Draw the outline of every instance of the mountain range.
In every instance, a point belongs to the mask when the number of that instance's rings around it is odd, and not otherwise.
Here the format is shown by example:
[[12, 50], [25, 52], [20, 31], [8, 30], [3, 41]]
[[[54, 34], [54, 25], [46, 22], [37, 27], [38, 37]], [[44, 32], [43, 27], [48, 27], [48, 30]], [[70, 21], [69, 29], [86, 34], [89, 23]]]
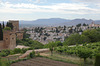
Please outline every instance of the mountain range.
[[82, 18], [84, 19], [74, 19], [72, 20], [59, 18], [51, 18], [49, 19], [39, 19], [32, 21], [28, 21], [20, 20], [20, 25], [23, 26], [60, 26], [67, 25], [65, 26], [70, 26], [74, 25], [72, 26], [79, 24], [79, 23], [84, 24], [82, 23], [91, 24], [93, 22], [96, 24], [100, 24], [100, 20], [96, 20], [88, 19], [90, 20], [86, 19]]
[[64, 26], [64, 25], [68, 26], [72, 26], [73, 25], [74, 26], [80, 23], [83, 24], [83, 23], [90, 24], [93, 22], [96, 24], [100, 24], [100, 20], [84, 19], [85, 18], [81, 19], [71, 19], [73, 20], [68, 19], [56, 18], [52, 18], [48, 19], [39, 19], [30, 21], [20, 20], [20, 23], [19, 21], [20, 26], [24, 27], [25, 26]]

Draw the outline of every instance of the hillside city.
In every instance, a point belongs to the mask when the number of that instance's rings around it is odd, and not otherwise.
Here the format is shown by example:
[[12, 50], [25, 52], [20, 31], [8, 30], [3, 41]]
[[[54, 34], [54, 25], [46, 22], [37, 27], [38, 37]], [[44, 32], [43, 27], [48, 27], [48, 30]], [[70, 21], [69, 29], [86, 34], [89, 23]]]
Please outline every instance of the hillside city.
[[51, 27], [53, 26], [49, 27], [26, 27], [27, 31], [28, 29], [27, 33], [30, 34], [30, 38], [34, 40], [36, 40], [44, 44], [47, 44], [52, 41], [59, 41], [64, 42], [64, 41], [70, 34], [77, 33], [82, 34], [83, 31], [89, 29], [96, 29], [100, 28], [100, 25], [99, 24], [95, 24], [95, 22], [90, 23], [92, 24], [87, 24], [83, 23], [82, 25], [80, 24], [75, 25], [77, 26], [71, 26], [69, 27], [65, 26]]

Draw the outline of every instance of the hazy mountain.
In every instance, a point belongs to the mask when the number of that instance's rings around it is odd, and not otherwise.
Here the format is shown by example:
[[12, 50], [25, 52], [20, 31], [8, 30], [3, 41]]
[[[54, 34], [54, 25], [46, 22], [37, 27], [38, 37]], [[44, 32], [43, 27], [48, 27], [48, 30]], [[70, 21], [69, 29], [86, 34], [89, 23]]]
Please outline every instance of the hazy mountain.
[[80, 23], [83, 24], [83, 23], [90, 24], [92, 23], [90, 22], [95, 22], [93, 20], [89, 19], [90, 20], [84, 19], [75, 19], [73, 20], [72, 20], [68, 22], [63, 23], [62, 25], [73, 26], [71, 25], [76, 25]]
[[32, 21], [20, 21], [20, 24], [28, 24], [41, 26], [51, 26], [62, 23], [71, 21], [69, 20], [58, 18], [51, 18], [49, 19], [40, 19]]
[[90, 20], [86, 19], [74, 19], [72, 20], [59, 18], [52, 18], [48, 19], [39, 19], [31, 21], [28, 21], [20, 20], [19, 24], [21, 25], [19, 26], [63, 26], [64, 25], [69, 26], [76, 25], [80, 23], [81, 23], [84, 24], [82, 23], [90, 24], [91, 22], [95, 22], [96, 24], [100, 24], [100, 20], [94, 20], [96, 21], [89, 19]]

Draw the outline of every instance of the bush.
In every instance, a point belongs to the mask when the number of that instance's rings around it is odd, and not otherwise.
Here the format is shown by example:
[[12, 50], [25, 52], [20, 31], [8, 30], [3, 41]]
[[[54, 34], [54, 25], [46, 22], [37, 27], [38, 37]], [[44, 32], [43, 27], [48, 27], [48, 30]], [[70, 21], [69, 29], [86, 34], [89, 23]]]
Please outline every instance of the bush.
[[35, 52], [34, 51], [30, 53], [29, 57], [31, 58], [35, 57]]
[[0, 52], [0, 56], [3, 57], [8, 56], [10, 54], [10, 50], [3, 50]]
[[9, 60], [2, 58], [0, 58], [0, 66], [10, 66], [10, 64]]
[[4, 30], [11, 30], [11, 28], [9, 27], [5, 27]]
[[16, 48], [13, 50], [14, 54], [21, 53], [21, 49], [20, 48]]
[[78, 51], [78, 55], [79, 57], [84, 59], [85, 62], [86, 60], [86, 59], [90, 57], [92, 55], [92, 51], [89, 49], [85, 47], [84, 48], [80, 48]]
[[100, 53], [96, 55], [95, 62], [95, 66], [100, 66]]
[[25, 53], [28, 49], [22, 48], [21, 51], [21, 53]]

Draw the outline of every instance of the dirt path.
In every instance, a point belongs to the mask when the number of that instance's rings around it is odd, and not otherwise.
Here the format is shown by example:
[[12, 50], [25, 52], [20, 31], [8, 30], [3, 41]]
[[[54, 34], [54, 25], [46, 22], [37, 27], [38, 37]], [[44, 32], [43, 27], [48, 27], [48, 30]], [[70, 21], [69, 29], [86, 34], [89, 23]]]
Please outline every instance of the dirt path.
[[[49, 49], [36, 49], [34, 50], [36, 54], [39, 53], [49, 52]], [[18, 59], [24, 58], [28, 56], [33, 50], [29, 50], [27, 51], [22, 55], [20, 56], [19, 57]]]

